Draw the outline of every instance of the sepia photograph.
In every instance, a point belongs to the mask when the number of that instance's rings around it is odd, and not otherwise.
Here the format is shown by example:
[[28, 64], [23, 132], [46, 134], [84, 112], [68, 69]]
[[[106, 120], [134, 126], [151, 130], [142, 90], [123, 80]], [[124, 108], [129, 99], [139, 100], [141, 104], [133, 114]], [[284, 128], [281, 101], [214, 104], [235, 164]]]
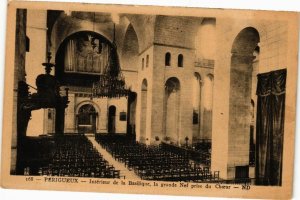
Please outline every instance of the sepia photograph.
[[262, 198], [290, 198], [292, 193], [294, 141], [295, 133], [297, 67], [299, 16], [297, 12], [224, 10], [192, 8], [164, 8], [141, 6], [95, 5], [31, 2], [10, 2], [8, 9], [6, 48], [5, 85], [1, 187], [17, 188], [150, 194]]

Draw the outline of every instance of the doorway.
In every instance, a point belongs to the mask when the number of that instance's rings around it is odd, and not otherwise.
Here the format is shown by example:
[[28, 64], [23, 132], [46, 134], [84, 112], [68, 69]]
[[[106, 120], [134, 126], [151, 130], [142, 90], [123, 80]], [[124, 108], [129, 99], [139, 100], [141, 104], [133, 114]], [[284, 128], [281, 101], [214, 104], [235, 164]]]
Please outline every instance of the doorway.
[[79, 133], [96, 133], [96, 123], [98, 114], [95, 109], [93, 105], [89, 104], [82, 105], [79, 109], [77, 117], [77, 128]]

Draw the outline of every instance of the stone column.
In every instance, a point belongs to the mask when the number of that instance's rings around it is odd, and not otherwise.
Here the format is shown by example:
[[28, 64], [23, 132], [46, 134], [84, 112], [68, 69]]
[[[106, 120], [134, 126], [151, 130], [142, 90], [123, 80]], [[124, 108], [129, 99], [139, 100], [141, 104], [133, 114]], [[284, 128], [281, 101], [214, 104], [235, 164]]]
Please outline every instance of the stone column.
[[25, 81], [25, 66], [26, 44], [26, 31], [27, 11], [22, 9], [17, 9], [16, 16], [16, 24], [15, 57], [14, 76], [13, 109], [13, 116], [12, 133], [7, 134], [12, 134], [11, 147], [11, 166], [10, 173], [15, 174], [19, 172], [17, 166], [17, 162], [20, 151], [19, 147], [20, 141], [20, 136], [25, 133], [21, 133], [19, 130], [18, 116], [18, 89], [19, 81]]
[[228, 179], [234, 179], [236, 174], [236, 170], [238, 166], [246, 169], [249, 165], [249, 142], [250, 136], [249, 132], [250, 128], [251, 116], [250, 108], [251, 102], [251, 77], [253, 56], [241, 55], [237, 55], [233, 54], [231, 57], [223, 58], [228, 62], [223, 62], [222, 67], [216, 67], [215, 72], [214, 89], [213, 112], [212, 143], [212, 170], [219, 171], [221, 178]]

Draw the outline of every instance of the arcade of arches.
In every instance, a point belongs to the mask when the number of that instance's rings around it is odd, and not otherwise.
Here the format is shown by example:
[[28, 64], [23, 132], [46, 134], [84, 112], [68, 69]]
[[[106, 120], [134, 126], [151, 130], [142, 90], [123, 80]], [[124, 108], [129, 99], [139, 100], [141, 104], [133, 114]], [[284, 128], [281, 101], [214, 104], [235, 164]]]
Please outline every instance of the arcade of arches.
[[[263, 143], [258, 143], [262, 138], [263, 130], [257, 122], [257, 116], [264, 117], [256, 107], [262, 104], [255, 90], [260, 87], [257, 75], [271, 73], [285, 68], [287, 41], [279, 39], [276, 34], [281, 33], [286, 34], [287, 25], [280, 21], [273, 21], [266, 23], [262, 21], [242, 21], [234, 18], [226, 20], [213, 18], [119, 14], [117, 22], [109, 13], [98, 13], [53, 11], [19, 10], [16, 15], [21, 19], [17, 22], [18, 38], [25, 38], [15, 43], [22, 47], [30, 41], [30, 48], [16, 53], [16, 81], [26, 80], [27, 84], [35, 86], [35, 79], [44, 69], [32, 69], [44, 61], [48, 43], [56, 66], [52, 73], [61, 85], [61, 93], [68, 87], [68, 105], [61, 120], [57, 120], [58, 115], [55, 109], [51, 108], [33, 111], [26, 131], [20, 134], [37, 138], [41, 135], [55, 135], [56, 126], [63, 127], [63, 135], [72, 135], [93, 134], [102, 145], [109, 149], [111, 144], [106, 137], [114, 138], [119, 141], [131, 139], [148, 147], [161, 145], [164, 152], [169, 151], [177, 153], [188, 152], [195, 165], [198, 164], [223, 180], [233, 180], [248, 179], [251, 183], [281, 185], [281, 173], [275, 177], [265, 167], [268, 159], [277, 164], [279, 172], [281, 167], [280, 150], [274, 157], [263, 158], [263, 152], [267, 151]], [[105, 71], [109, 60], [109, 48], [113, 43], [114, 34], [121, 67], [127, 86], [132, 90], [128, 97], [114, 98], [97, 98], [92, 96], [91, 91], [92, 83], [99, 79], [99, 75]], [[12, 171], [19, 167], [12, 163]], [[284, 50], [277, 52], [277, 47]], [[279, 38], [286, 38], [284, 34]], [[280, 31], [269, 31], [275, 29]]]

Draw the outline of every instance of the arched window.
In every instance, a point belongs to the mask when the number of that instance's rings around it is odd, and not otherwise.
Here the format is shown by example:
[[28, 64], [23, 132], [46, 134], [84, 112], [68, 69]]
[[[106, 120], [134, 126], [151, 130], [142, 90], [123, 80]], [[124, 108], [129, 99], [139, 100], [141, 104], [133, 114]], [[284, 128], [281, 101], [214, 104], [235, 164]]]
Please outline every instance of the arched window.
[[168, 51], [165, 55], [165, 66], [171, 66], [171, 55]]
[[254, 108], [255, 104], [253, 99], [251, 99], [251, 116], [253, 121], [254, 119], [254, 115], [255, 113]]
[[149, 64], [149, 55], [146, 55], [146, 68], [148, 68]]
[[178, 56], [178, 67], [183, 67], [183, 56], [184, 55], [180, 54]]

